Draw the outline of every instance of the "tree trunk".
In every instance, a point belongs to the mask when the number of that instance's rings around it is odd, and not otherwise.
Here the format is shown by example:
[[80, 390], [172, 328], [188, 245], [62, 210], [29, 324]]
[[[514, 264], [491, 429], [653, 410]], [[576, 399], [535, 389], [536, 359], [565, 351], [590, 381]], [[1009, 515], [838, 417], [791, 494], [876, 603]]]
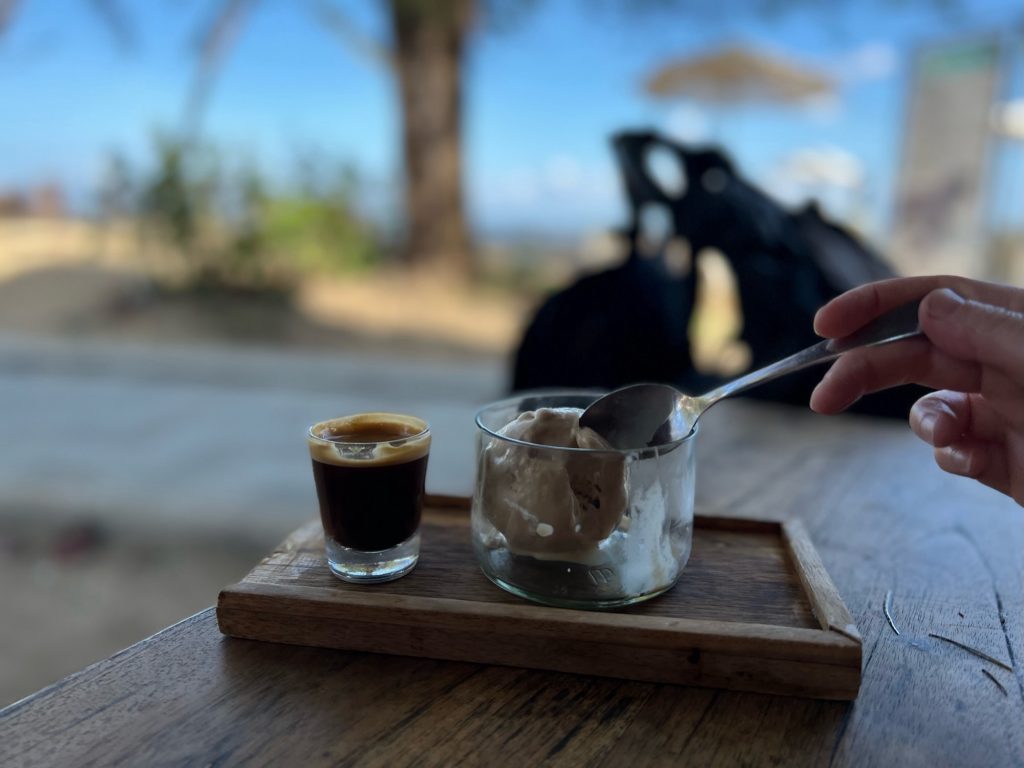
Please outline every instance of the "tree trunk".
[[475, 0], [389, 0], [394, 37], [394, 58], [401, 100], [405, 178], [405, 209], [407, 226], [403, 254], [404, 263], [417, 268], [439, 269], [464, 276], [471, 272], [472, 258], [463, 200], [461, 158], [462, 70], [465, 41], [473, 20]]

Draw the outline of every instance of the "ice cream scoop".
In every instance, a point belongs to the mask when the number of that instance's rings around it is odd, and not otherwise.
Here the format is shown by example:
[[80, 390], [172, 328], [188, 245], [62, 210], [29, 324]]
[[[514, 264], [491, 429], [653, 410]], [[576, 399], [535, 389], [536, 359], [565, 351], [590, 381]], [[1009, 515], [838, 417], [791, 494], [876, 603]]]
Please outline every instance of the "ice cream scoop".
[[[580, 408], [541, 408], [523, 413], [497, 432], [504, 439], [492, 441], [483, 452], [484, 469], [489, 480], [484, 490], [483, 507], [486, 516], [497, 531], [504, 536], [510, 549], [516, 553], [581, 560], [619, 526], [627, 506], [627, 464], [622, 454], [608, 450], [609, 446], [598, 434], [579, 425]], [[530, 447], [538, 445], [569, 449], [555, 453]]]

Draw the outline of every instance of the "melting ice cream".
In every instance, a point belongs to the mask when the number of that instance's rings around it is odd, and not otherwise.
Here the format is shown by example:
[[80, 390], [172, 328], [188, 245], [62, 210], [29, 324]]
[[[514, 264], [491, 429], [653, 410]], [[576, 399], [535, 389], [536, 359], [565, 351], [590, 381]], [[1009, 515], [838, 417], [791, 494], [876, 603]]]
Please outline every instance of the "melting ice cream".
[[[618, 527], [627, 525], [627, 465], [623, 456], [614, 452], [548, 452], [505, 440], [494, 440], [485, 450], [483, 458], [488, 479], [484, 491], [483, 508], [490, 523], [504, 536], [512, 552], [572, 560], [583, 560]], [[608, 445], [595, 431], [579, 426], [580, 408], [541, 408], [523, 413], [499, 431], [503, 437], [536, 445], [586, 449], [608, 449]]]

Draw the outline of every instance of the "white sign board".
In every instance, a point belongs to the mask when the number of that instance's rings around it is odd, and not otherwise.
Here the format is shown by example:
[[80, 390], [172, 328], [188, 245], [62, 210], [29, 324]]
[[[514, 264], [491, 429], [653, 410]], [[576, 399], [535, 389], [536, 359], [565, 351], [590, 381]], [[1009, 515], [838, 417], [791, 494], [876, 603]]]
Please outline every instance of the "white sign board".
[[992, 40], [975, 40], [925, 47], [917, 53], [909, 86], [909, 103], [889, 254], [897, 267], [903, 274], [954, 273], [980, 277], [987, 275], [987, 245], [984, 224], [985, 190], [991, 138], [989, 118], [995, 95], [1000, 63], [1000, 44]]

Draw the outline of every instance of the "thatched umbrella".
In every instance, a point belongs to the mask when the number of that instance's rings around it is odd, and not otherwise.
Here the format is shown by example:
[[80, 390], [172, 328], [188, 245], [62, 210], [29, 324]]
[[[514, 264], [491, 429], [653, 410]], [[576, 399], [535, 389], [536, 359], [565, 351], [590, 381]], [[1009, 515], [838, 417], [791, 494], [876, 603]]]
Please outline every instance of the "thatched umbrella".
[[776, 55], [753, 51], [737, 47], [731, 47], [671, 62], [657, 69], [646, 81], [646, 92], [657, 98], [688, 98], [711, 105], [727, 106], [763, 102], [785, 104], [794, 104], [818, 97], [828, 96], [833, 92], [834, 84], [830, 79], [819, 72], [812, 71]]

